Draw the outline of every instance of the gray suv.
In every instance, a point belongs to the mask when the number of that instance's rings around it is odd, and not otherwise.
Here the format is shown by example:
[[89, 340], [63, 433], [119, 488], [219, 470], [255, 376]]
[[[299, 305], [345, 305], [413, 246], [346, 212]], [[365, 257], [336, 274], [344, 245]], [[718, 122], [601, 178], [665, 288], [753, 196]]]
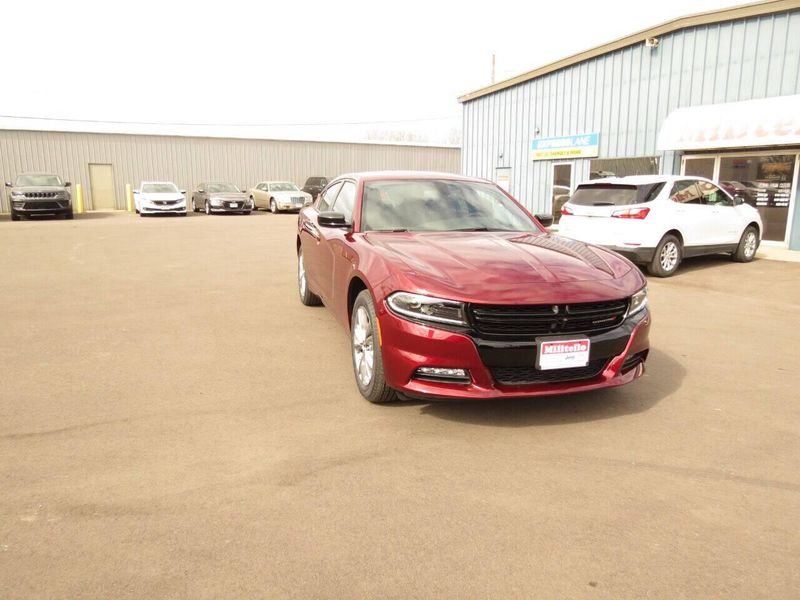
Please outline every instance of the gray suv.
[[13, 184], [5, 181], [6, 188], [10, 188], [9, 199], [12, 221], [19, 221], [23, 216], [46, 215], [63, 216], [67, 219], [73, 219], [73, 212], [71, 194], [67, 188], [71, 187], [71, 182], [63, 182], [59, 176], [41, 173], [26, 173], [18, 176]]

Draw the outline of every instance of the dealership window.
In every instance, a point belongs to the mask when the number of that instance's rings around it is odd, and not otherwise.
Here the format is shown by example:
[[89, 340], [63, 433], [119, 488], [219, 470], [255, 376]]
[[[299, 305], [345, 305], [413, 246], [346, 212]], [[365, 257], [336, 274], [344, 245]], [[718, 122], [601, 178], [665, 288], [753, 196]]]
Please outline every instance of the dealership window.
[[733, 196], [737, 196], [758, 210], [764, 224], [763, 239], [767, 241], [787, 242], [789, 233], [788, 229], [797, 187], [798, 155], [793, 152], [746, 152], [706, 156], [686, 156], [683, 161], [683, 174], [701, 176], [716, 180], [723, 189]]

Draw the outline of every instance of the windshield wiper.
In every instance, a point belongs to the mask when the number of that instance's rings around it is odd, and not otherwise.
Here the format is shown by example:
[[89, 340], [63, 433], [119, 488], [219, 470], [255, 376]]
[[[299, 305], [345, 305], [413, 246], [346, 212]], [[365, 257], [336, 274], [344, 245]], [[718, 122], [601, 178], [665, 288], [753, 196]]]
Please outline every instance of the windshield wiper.
[[391, 229], [380, 229], [372, 230], [369, 232], [377, 233], [398, 232], [408, 232], [409, 230], [405, 228], [393, 228]]
[[514, 231], [512, 230], [504, 229], [500, 228], [478, 227], [474, 227], [470, 228], [462, 228], [449, 230], [455, 232], [501, 232]]

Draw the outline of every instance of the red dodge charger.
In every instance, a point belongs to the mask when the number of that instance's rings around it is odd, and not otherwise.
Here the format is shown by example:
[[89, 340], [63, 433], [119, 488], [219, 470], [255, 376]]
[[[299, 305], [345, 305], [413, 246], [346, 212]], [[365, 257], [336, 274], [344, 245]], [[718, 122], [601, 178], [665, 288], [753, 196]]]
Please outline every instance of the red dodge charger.
[[299, 216], [297, 240], [299, 296], [305, 305], [325, 304], [350, 332], [355, 379], [362, 396], [375, 403], [395, 400], [397, 393], [407, 397], [484, 399], [562, 394], [627, 384], [642, 375], [648, 351], [650, 322], [645, 278], [626, 258], [604, 249], [553, 235], [544, 229], [551, 217], [535, 217], [492, 182], [453, 175], [421, 172], [378, 172], [346, 175], [333, 180]]

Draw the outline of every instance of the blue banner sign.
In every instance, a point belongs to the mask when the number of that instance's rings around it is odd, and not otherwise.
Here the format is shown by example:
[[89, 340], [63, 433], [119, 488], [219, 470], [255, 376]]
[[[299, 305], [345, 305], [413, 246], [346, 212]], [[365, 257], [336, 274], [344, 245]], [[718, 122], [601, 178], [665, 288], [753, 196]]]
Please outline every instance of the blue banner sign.
[[531, 146], [531, 160], [569, 159], [573, 158], [594, 157], [599, 156], [599, 133], [588, 133], [579, 135], [548, 138], [538, 138], [533, 140]]

